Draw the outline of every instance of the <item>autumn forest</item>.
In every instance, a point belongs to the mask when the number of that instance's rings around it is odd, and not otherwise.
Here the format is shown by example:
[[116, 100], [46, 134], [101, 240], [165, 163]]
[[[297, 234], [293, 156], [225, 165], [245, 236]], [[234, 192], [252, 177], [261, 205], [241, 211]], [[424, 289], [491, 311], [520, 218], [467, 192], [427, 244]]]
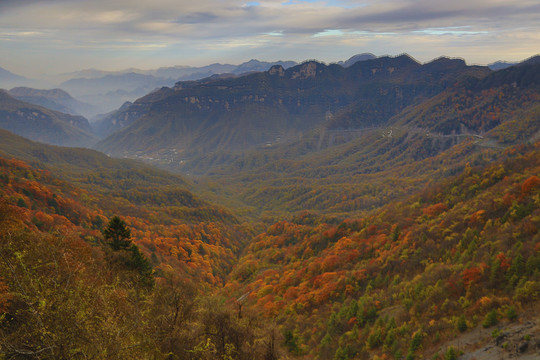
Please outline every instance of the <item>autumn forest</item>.
[[[273, 66], [269, 71], [230, 78], [209, 78], [155, 91], [105, 119], [116, 126], [120, 118], [132, 121], [94, 145], [96, 150], [55, 146], [15, 135], [13, 130], [0, 130], [0, 359], [220, 359], [224, 360], [333, 359], [478, 359], [520, 356], [531, 360], [540, 353], [540, 67], [538, 59], [497, 71], [444, 58], [422, 65], [403, 57], [364, 60], [348, 68], [309, 62], [287, 70]], [[16, 116], [16, 110], [3, 106], [0, 116]], [[22, 106], [4, 93], [0, 99], [11, 106]]]

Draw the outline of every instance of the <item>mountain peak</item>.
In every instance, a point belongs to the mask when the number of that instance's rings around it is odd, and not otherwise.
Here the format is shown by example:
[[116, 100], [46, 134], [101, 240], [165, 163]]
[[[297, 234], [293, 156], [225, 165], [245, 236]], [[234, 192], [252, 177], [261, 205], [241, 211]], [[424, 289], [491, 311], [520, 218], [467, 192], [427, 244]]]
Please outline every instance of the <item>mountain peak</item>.
[[465, 61], [462, 59], [458, 58], [454, 58], [444, 57], [444, 56], [435, 59], [423, 65], [427, 68], [435, 68], [443, 70], [455, 69], [459, 69], [464, 68], [467, 66]]
[[323, 66], [322, 64], [314, 60], [310, 60], [292, 68], [291, 79], [296, 79], [296, 78], [300, 79], [315, 78], [318, 71], [319, 66]]
[[351, 57], [348, 60], [344, 61], [340, 61], [336, 64], [343, 66], [343, 67], [347, 67], [351, 66], [357, 62], [362, 61], [371, 60], [376, 58], [378, 57], [371, 53], [361, 53], [363, 54], [358, 54]]
[[15, 97], [20, 96], [44, 96], [50, 98], [60, 99], [64, 100], [73, 99], [71, 95], [65, 91], [61, 89], [57, 88], [48, 90], [37, 89], [26, 87], [16, 87], [9, 90], [9, 93]]
[[271, 75], [277, 75], [281, 77], [282, 77], [285, 75], [285, 71], [282, 65], [274, 65], [268, 70], [268, 74]]
[[519, 65], [531, 65], [540, 63], [540, 54], [538, 54], [536, 55], [531, 57], [519, 63]]

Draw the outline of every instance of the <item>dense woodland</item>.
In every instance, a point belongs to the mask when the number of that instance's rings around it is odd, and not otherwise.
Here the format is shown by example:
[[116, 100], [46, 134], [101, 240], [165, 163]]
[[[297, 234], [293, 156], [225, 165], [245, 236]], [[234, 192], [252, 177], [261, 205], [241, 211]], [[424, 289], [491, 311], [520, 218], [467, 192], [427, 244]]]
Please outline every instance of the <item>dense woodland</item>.
[[[305, 211], [270, 226], [256, 237], [254, 228], [213, 212], [198, 212], [199, 221], [172, 206], [149, 206], [156, 200], [124, 199], [124, 203], [99, 201], [100, 194], [87, 192], [21, 161], [1, 159], [3, 201], [1, 206], [2, 348], [4, 358], [125, 358], [236, 359], [293, 357], [351, 359], [378, 356], [414, 358], [426, 349], [432, 351], [460, 332], [484, 323], [488, 327], [500, 321], [515, 321], [519, 314], [538, 303], [540, 290], [540, 177], [540, 145], [508, 148], [504, 154], [505, 160], [478, 167], [465, 166], [461, 173], [430, 187], [402, 202], [395, 202], [365, 217], [347, 219]], [[104, 235], [116, 206], [131, 213], [121, 217], [131, 232], [132, 246], [114, 249]]]
[[[330, 137], [332, 130], [307, 132], [301, 140], [278, 146], [199, 158], [211, 170], [204, 176], [183, 177], [130, 160], [113, 159], [95, 151], [37, 144], [0, 129], [0, 359], [322, 359], [456, 359], [463, 349], [450, 345], [459, 337], [483, 328], [490, 332], [487, 341], [498, 339], [505, 327], [533, 317], [540, 304], [540, 165], [538, 73], [526, 67], [487, 75], [483, 69], [469, 69], [466, 78], [440, 76], [431, 89], [411, 106], [394, 108], [385, 125], [353, 136]], [[347, 124], [359, 103], [354, 103], [332, 122]], [[531, 353], [540, 334], [527, 334]], [[463, 66], [440, 59], [436, 66]], [[447, 89], [433, 96], [435, 85]], [[407, 62], [416, 71], [428, 71]]]

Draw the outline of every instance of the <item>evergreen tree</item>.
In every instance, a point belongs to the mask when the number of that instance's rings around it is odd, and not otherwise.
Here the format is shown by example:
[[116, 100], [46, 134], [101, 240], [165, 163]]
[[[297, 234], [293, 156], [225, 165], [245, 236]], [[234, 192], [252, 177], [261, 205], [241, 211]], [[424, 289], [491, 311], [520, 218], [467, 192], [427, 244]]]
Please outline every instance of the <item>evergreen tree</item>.
[[153, 270], [151, 265], [147, 258], [144, 255], [134, 243], [130, 248], [131, 254], [130, 258], [127, 261], [127, 265], [131, 268], [139, 273], [141, 283], [145, 286], [151, 287], [154, 285]]
[[126, 225], [126, 223], [117, 216], [114, 216], [109, 222], [108, 226], [103, 231], [104, 238], [109, 241], [111, 248], [116, 251], [129, 248], [131, 243], [131, 233], [130, 229]]

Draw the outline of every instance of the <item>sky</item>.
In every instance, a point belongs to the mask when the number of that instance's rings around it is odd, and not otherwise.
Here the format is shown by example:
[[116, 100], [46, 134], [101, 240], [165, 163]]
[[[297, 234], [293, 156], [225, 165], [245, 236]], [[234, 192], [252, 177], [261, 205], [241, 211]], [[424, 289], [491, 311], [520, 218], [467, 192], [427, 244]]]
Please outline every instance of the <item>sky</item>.
[[254, 59], [267, 61], [288, 60], [300, 61], [314, 59], [328, 63], [345, 60], [356, 54], [369, 52], [379, 56], [407, 53], [422, 63], [443, 56], [464, 58], [469, 64], [487, 64], [500, 60], [515, 61], [525, 59], [540, 52], [540, 0], [322, 0], [249, 0], [245, 1], [199, 0], [0, 0], [0, 67], [21, 75], [37, 77], [48, 74], [57, 74], [89, 68], [116, 70], [131, 68], [149, 69], [175, 65], [202, 66], [217, 62], [235, 64]]

